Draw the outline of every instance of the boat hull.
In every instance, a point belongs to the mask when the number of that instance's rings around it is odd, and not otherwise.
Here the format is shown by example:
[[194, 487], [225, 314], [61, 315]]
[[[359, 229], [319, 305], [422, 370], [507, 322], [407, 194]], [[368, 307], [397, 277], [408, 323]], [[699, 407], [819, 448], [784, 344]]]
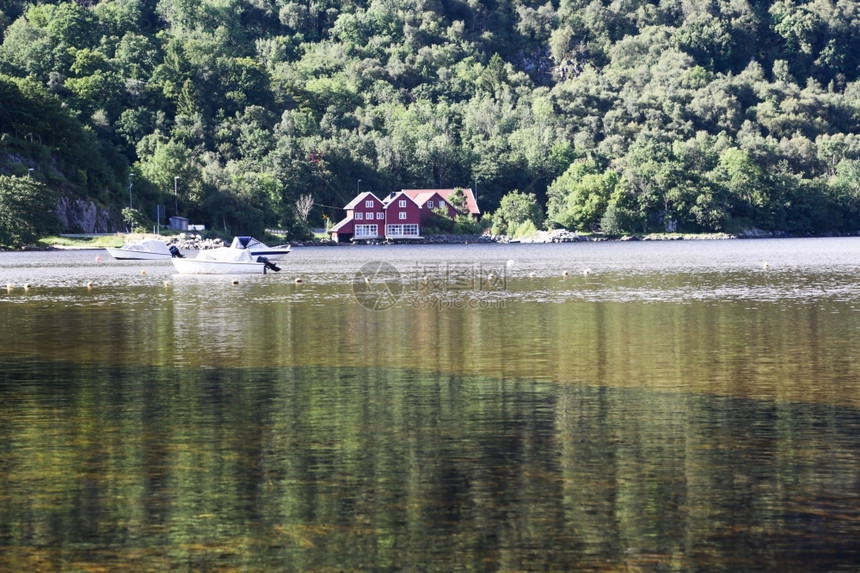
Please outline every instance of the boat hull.
[[278, 261], [284, 258], [290, 251], [290, 249], [286, 249], [270, 248], [271, 249], [257, 250], [250, 250], [253, 257], [263, 256], [267, 258], [271, 261]]
[[106, 248], [107, 252], [114, 258], [118, 260], [170, 260], [173, 256], [169, 253], [159, 253], [143, 251], [138, 251], [119, 248]]
[[267, 271], [265, 263], [253, 262], [220, 261], [214, 260], [202, 260], [182, 258], [182, 259], [176, 258], [171, 260], [179, 274], [266, 274]]

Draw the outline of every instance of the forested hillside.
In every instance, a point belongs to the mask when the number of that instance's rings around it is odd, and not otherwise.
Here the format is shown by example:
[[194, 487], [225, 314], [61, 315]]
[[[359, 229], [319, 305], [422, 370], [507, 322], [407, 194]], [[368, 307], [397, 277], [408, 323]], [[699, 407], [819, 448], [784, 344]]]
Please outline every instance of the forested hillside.
[[[0, 174], [34, 178], [64, 200], [82, 199], [106, 215], [98, 225], [119, 228], [128, 203], [154, 221], [157, 203], [207, 226], [235, 233], [261, 233], [263, 228], [305, 229], [342, 216], [340, 209], [360, 189], [382, 196], [404, 187], [474, 187], [484, 212], [495, 212], [506, 194], [538, 202], [546, 227], [616, 232], [778, 230], [799, 234], [860, 230], [860, 52], [860, 4], [854, 1], [557, 0], [544, 3], [523, 0], [123, 0], [80, 3], [0, 0]], [[312, 195], [316, 205], [305, 223], [295, 203], [302, 195]]]

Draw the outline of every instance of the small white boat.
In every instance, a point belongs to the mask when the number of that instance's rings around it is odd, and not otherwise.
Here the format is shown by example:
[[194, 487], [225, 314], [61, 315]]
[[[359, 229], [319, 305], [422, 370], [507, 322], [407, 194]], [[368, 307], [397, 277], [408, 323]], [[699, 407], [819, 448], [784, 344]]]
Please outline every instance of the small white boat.
[[259, 256], [263, 256], [272, 261], [276, 261], [281, 259], [289, 253], [291, 248], [288, 244], [271, 247], [252, 237], [248, 236], [235, 236], [229, 248], [238, 249], [245, 249], [250, 251], [251, 255], [255, 257]]
[[268, 270], [279, 272], [280, 268], [267, 258], [262, 256], [253, 256], [250, 250], [227, 247], [220, 247], [215, 249], [201, 250], [195, 258], [172, 258], [173, 263], [177, 271], [181, 274], [266, 274]]
[[156, 239], [146, 239], [139, 241], [126, 243], [122, 248], [114, 248], [110, 247], [106, 248], [107, 252], [113, 257], [118, 260], [168, 260], [175, 256], [164, 242]]

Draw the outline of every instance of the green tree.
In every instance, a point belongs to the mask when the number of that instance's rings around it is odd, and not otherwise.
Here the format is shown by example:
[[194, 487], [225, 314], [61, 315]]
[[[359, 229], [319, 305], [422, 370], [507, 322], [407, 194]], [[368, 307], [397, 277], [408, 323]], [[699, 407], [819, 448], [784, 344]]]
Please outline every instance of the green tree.
[[499, 207], [492, 216], [492, 233], [498, 235], [513, 235], [525, 223], [529, 223], [535, 228], [542, 226], [544, 218], [542, 209], [533, 193], [523, 194], [517, 189], [506, 194], [501, 200]]
[[[804, 219], [803, 229], [848, 228], [850, 217], [840, 216], [844, 185], [832, 182], [842, 161], [859, 159], [853, 134], [860, 133], [860, 51], [852, 49], [860, 27], [860, 12], [853, 2], [779, 0], [726, 2], [674, 0], [444, 2], [393, 0], [262, 0], [57, 1], [30, 3], [10, 0], [0, 5], [0, 72], [12, 79], [0, 78], [0, 173], [20, 173], [20, 156], [75, 195], [102, 203], [117, 215], [124, 201], [120, 190], [129, 165], [139, 166], [138, 194], [145, 213], [172, 188], [171, 177], [182, 176], [186, 213], [204, 221], [246, 219], [234, 209], [275, 217], [283, 228], [293, 224], [295, 199], [310, 192], [319, 205], [344, 205], [359, 178], [377, 192], [420, 186], [450, 187], [479, 180], [482, 204], [490, 213], [500, 206], [504, 190], [519, 189], [544, 203], [553, 223], [589, 228], [605, 218], [617, 228], [708, 230], [743, 224], [775, 229]], [[575, 158], [600, 157], [600, 170], [570, 179], [563, 176]], [[721, 155], [730, 147], [746, 154], [743, 158]], [[154, 142], [161, 136], [171, 144], [161, 149]]]
[[847, 230], [854, 232], [860, 230], [860, 159], [844, 159], [837, 165], [835, 175], [829, 179], [828, 186], [836, 207], [843, 217]]
[[636, 234], [642, 231], [642, 221], [637, 200], [635, 194], [631, 193], [629, 185], [622, 177], [614, 192], [600, 221], [601, 230], [604, 234], [612, 236], [628, 233]]
[[47, 186], [30, 177], [19, 177], [0, 175], [0, 245], [19, 247], [36, 243], [40, 238], [58, 230], [59, 224], [56, 215], [56, 196]]
[[550, 222], [568, 229], [586, 231], [598, 225], [619, 180], [619, 174], [612, 169], [601, 172], [595, 160], [578, 160], [572, 164], [565, 173], [553, 181], [548, 190], [547, 217]]
[[648, 232], [650, 228], [658, 228], [662, 230], [673, 230], [678, 215], [681, 209], [677, 202], [683, 200], [683, 166], [674, 155], [670, 145], [657, 139], [644, 136], [631, 147], [627, 156], [627, 164], [623, 172], [624, 176], [623, 184], [627, 187], [629, 193], [635, 200], [635, 210], [643, 232]]
[[727, 192], [732, 216], [743, 226], [757, 224], [766, 229], [773, 229], [773, 220], [764, 216], [768, 201], [769, 190], [765, 172], [755, 162], [749, 154], [738, 148], [732, 147], [722, 152], [716, 169], [708, 175], [714, 185], [723, 187]]
[[14, 21], [4, 32], [2, 46], [0, 46], [0, 61], [10, 68], [10, 73], [23, 75], [32, 74], [38, 77], [46, 77], [53, 68], [53, 60], [51, 39], [44, 27], [36, 24], [28, 17], [21, 17]]
[[466, 196], [462, 188], [455, 188], [455, 190], [448, 198], [449, 203], [454, 207], [458, 214], [469, 214]]
[[174, 177], [183, 174], [184, 169], [190, 158], [189, 150], [183, 145], [160, 134], [154, 134], [141, 140], [138, 146], [138, 155], [141, 159], [139, 163], [139, 168], [142, 174], [158, 188], [165, 189], [172, 186]]
[[128, 207], [122, 209], [122, 217], [128, 231], [137, 233], [146, 232], [149, 226], [149, 220], [140, 210]]

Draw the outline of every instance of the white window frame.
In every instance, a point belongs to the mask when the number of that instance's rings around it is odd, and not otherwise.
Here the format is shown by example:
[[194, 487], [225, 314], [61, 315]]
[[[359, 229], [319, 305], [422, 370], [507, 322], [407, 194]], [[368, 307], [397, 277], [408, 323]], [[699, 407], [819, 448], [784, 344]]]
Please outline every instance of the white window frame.
[[418, 224], [390, 224], [386, 226], [386, 236], [391, 237], [419, 237], [419, 228]]
[[398, 206], [402, 208], [405, 208], [407, 204], [405, 199], [401, 199], [398, 203]]
[[374, 224], [360, 224], [355, 226], [355, 231], [354, 235], [356, 238], [365, 237], [378, 237], [378, 225]]
[[373, 201], [371, 200], [366, 200], [365, 203], [365, 207], [368, 208], [373, 208]]
[[407, 218], [407, 213], [405, 212], [399, 212], [399, 216], [398, 219], [401, 220], [406, 220]]
[[354, 215], [355, 220], [363, 220], [363, 213], [361, 212], [356, 212]]

